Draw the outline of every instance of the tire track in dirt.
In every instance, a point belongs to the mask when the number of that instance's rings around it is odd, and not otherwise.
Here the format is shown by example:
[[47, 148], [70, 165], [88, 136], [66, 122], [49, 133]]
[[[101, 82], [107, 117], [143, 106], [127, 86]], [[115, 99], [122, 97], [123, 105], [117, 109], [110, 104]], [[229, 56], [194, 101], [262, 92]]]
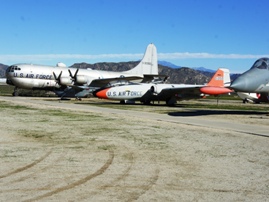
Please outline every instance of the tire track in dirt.
[[52, 191], [36, 197], [32, 198], [33, 199], [24, 200], [24, 202], [30, 202], [42, 199], [48, 197], [52, 196], [55, 194], [71, 189], [77, 186], [81, 185], [94, 178], [104, 173], [109, 167], [112, 163], [114, 158], [114, 151], [110, 150], [109, 153], [109, 157], [105, 164], [99, 169], [94, 173], [83, 178], [79, 180], [65, 186], [60, 187]]
[[101, 191], [103, 191], [109, 188], [114, 187], [116, 183], [128, 177], [131, 170], [135, 162], [133, 152], [129, 152], [131, 153], [128, 153], [128, 159], [130, 159], [130, 163], [127, 167], [122, 173], [121, 175], [120, 175], [115, 179], [111, 182], [101, 186], [97, 187], [98, 191], [95, 191], [87, 193], [87, 195], [85, 195], [75, 200], [81, 201], [89, 198], [89, 196], [92, 197], [92, 196], [97, 194]]
[[[138, 188], [142, 188], [142, 191], [138, 193], [134, 193], [130, 194], [130, 197], [125, 200], [128, 201], [135, 201], [137, 200], [149, 190], [155, 185], [159, 177], [159, 171], [160, 173], [159, 169], [156, 169], [154, 174], [150, 179], [148, 184], [146, 185], [139, 186]], [[129, 186], [128, 188], [130, 188]]]
[[41, 172], [46, 171], [46, 170], [51, 168], [52, 164], [53, 166], [55, 162], [59, 162], [59, 160], [61, 160], [63, 158], [64, 154], [61, 155], [56, 159], [54, 161], [47, 165], [42, 168], [41, 168], [37, 171], [35, 171], [32, 173], [19, 178], [12, 181], [5, 183], [7, 184], [11, 184], [21, 182], [27, 179], [29, 179], [29, 178], [37, 175]]
[[133, 153], [129, 153], [129, 156], [131, 160], [131, 163], [129, 165], [122, 174], [123, 175], [121, 175], [114, 180], [114, 181], [109, 184], [101, 186], [100, 188], [103, 189], [107, 189], [109, 187], [114, 186], [112, 185], [117, 184], [115, 183], [124, 179], [128, 176], [130, 172], [132, 167], [133, 167], [134, 163], [135, 163]]
[[6, 174], [0, 176], [0, 179], [11, 176], [11, 175], [16, 174], [20, 172], [24, 171], [34, 166], [39, 163], [45, 159], [50, 155], [52, 151], [50, 149], [50, 151], [45, 154], [45, 155], [40, 158], [36, 160], [32, 163], [22, 167], [16, 169]]
[[[101, 190], [99, 191], [91, 192], [87, 194], [87, 196], [82, 197], [78, 199], [78, 201], [87, 199], [92, 196], [97, 194], [98, 192], [106, 190], [106, 189], [118, 187], [121, 188], [123, 195], [125, 195], [123, 202], [124, 201], [135, 201], [137, 200], [154, 186], [159, 178], [160, 169], [156, 168], [154, 174], [148, 179], [148, 183], [146, 185], [132, 186], [128, 186], [116, 185], [116, 183], [128, 177], [136, 161], [134, 159], [133, 153], [129, 153], [129, 157], [131, 157], [131, 161], [130, 165], [126, 168], [122, 174], [111, 182], [105, 185], [99, 187], [97, 188]], [[140, 191], [132, 192], [130, 192], [130, 188], [139, 189], [140, 189]], [[154, 161], [155, 165], [157, 164], [155, 159]]]

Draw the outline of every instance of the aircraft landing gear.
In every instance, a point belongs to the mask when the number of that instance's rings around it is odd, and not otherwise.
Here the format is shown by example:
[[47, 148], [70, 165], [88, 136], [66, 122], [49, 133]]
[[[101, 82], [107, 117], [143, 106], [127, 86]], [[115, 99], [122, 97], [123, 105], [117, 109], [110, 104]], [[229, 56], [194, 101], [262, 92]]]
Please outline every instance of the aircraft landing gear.
[[18, 89], [19, 88], [15, 87], [13, 92], [12, 95], [14, 96], [18, 96], [19, 94]]
[[171, 106], [175, 106], [177, 102], [176, 98], [174, 97], [172, 97], [166, 100], [166, 105]]

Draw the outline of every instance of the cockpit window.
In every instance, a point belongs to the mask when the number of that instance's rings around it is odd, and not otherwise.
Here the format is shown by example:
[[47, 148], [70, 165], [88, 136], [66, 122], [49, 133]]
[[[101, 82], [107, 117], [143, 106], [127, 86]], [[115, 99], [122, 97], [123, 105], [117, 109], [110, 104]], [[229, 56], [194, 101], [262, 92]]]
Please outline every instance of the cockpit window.
[[14, 72], [14, 70], [20, 70], [22, 69], [16, 66], [10, 66], [7, 70], [7, 72]]
[[262, 58], [258, 60], [253, 64], [253, 66], [251, 68], [251, 69], [255, 68], [262, 69], [268, 69], [269, 67], [269, 58]]

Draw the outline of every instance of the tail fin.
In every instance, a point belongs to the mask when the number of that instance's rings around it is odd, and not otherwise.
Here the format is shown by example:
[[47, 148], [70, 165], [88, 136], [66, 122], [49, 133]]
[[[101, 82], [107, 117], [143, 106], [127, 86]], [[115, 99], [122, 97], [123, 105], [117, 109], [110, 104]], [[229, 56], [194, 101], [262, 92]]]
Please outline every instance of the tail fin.
[[226, 87], [230, 86], [230, 73], [229, 69], [221, 68], [219, 68], [216, 72], [212, 78], [208, 83], [207, 86], [222, 87]]
[[148, 45], [143, 58], [139, 64], [137, 66], [130, 70], [125, 72], [126, 73], [132, 74], [151, 75], [158, 75], [158, 67], [157, 54], [157, 50], [154, 44], [150, 44]]

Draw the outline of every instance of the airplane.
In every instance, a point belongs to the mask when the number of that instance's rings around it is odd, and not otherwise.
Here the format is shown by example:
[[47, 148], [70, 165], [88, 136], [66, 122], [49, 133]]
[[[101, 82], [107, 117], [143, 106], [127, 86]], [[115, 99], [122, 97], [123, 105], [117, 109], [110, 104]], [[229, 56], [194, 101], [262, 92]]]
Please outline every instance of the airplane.
[[210, 81], [210, 82], [204, 85], [182, 84], [175, 84], [153, 83], [131, 83], [127, 85], [122, 85], [99, 89], [93, 92], [93, 96], [103, 99], [120, 100], [120, 103], [134, 103], [135, 101], [139, 101], [145, 104], [149, 104], [153, 101], [165, 101], [167, 105], [174, 105], [178, 100], [197, 99], [203, 97], [207, 95], [215, 95], [228, 94], [234, 91], [228, 88], [227, 88], [230, 84], [230, 80], [229, 69], [219, 68], [214, 75]]
[[158, 74], [157, 50], [154, 44], [149, 44], [147, 47], [143, 58], [137, 66], [130, 70], [121, 72], [104, 71], [87, 69], [79, 69], [68, 67], [63, 63], [59, 63], [55, 66], [51, 66], [30, 64], [15, 64], [8, 67], [6, 71], [6, 83], [15, 86], [13, 94], [14, 96], [18, 96], [18, 88], [38, 90], [52, 90], [58, 95], [63, 97], [69, 93], [76, 97], [89, 95], [94, 89], [99, 88], [112, 81], [123, 80], [127, 81], [132, 80], [148, 81]]
[[243, 100], [243, 104], [244, 103], [252, 102], [257, 104], [263, 102], [269, 102], [269, 98], [268, 93], [249, 93], [241, 92], [237, 92], [237, 95]]
[[245, 72], [237, 78], [232, 82], [230, 87], [236, 91], [236, 92], [257, 93], [268, 93], [269, 91], [269, 58], [261, 58], [257, 60], [249, 70]]

